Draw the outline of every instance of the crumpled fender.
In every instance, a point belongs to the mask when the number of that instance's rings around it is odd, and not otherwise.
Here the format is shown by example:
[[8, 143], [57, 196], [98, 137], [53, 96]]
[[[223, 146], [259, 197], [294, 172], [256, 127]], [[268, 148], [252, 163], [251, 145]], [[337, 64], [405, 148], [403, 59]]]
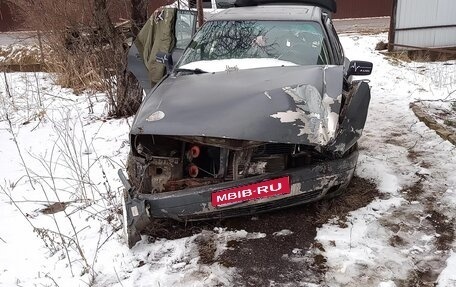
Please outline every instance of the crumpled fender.
[[366, 122], [371, 95], [369, 86], [367, 82], [360, 81], [354, 84], [353, 89], [353, 95], [348, 105], [343, 121], [340, 126], [339, 131], [336, 138], [325, 150], [341, 155], [345, 154], [349, 149], [353, 147], [361, 136]]

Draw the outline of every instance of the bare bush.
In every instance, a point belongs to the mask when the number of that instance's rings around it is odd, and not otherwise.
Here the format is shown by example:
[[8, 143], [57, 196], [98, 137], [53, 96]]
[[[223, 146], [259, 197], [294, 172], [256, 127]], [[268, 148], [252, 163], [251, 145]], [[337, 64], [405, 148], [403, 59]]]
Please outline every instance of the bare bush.
[[22, 9], [29, 23], [43, 29], [43, 46], [53, 52], [45, 59], [50, 70], [56, 72], [56, 82], [62, 86], [74, 89], [77, 93], [84, 90], [105, 91], [108, 97], [109, 109], [110, 116], [116, 117], [129, 116], [135, 113], [138, 108], [142, 98], [142, 93], [135, 79], [126, 70], [126, 63], [128, 48], [126, 44], [127, 35], [113, 24], [109, 13], [110, 7], [123, 7], [127, 11], [131, 8], [128, 4], [130, 0], [117, 0], [113, 1], [101, 0], [85, 0], [71, 1], [49, 0], [18, 0], [18, 4]]

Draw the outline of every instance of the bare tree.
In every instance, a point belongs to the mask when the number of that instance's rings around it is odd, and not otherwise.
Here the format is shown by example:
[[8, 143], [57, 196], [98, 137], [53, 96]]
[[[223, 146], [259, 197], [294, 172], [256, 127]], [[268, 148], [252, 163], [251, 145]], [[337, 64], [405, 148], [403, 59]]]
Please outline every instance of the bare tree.
[[130, 0], [131, 2], [131, 12], [132, 28], [132, 32], [134, 36], [138, 35], [138, 34], [140, 30], [147, 20], [148, 14], [147, 5], [149, 1], [147, 0]]
[[[109, 43], [117, 63], [115, 68], [116, 84], [116, 88], [113, 95], [109, 96], [112, 116], [119, 117], [127, 117], [135, 114], [142, 100], [142, 90], [134, 76], [127, 70], [127, 61], [128, 47], [126, 44], [125, 36], [118, 32], [115, 28], [109, 16], [107, 5], [107, 0], [94, 0], [94, 19], [100, 39], [99, 43]], [[139, 25], [143, 25], [147, 18], [147, 2], [144, 0], [131, 0], [132, 31], [135, 36], [139, 31]], [[104, 59], [104, 61], [110, 61], [110, 59]]]
[[43, 30], [43, 43], [53, 54], [45, 59], [49, 69], [57, 74], [57, 83], [63, 86], [71, 88], [78, 92], [88, 89], [106, 92], [109, 105], [109, 114], [114, 117], [123, 117], [135, 114], [140, 105], [143, 94], [142, 90], [133, 75], [127, 71], [127, 56], [129, 48], [126, 41], [127, 35], [117, 29], [110, 16], [117, 9], [125, 7], [132, 20], [132, 33], [135, 37], [148, 18], [148, 7], [152, 11], [161, 6], [175, 2], [175, 0], [80, 0], [72, 1], [50, 0], [17, 0], [17, 4], [24, 13], [24, 17], [31, 28]]

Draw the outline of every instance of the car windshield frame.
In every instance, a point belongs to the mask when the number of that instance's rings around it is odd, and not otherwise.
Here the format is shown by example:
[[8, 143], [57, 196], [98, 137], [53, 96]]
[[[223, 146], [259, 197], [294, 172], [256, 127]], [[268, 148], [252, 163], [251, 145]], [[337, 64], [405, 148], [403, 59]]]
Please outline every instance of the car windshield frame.
[[[237, 68], [242, 69], [256, 68], [272, 66], [296, 66], [319, 65], [330, 65], [334, 63], [330, 53], [331, 46], [324, 28], [320, 22], [308, 20], [213, 20], [205, 23], [192, 39], [176, 66], [177, 68], [200, 69], [212, 72], [220, 71], [220, 67], [233, 65]], [[247, 59], [251, 61], [242, 61]], [[202, 64], [201, 68], [198, 63]]]

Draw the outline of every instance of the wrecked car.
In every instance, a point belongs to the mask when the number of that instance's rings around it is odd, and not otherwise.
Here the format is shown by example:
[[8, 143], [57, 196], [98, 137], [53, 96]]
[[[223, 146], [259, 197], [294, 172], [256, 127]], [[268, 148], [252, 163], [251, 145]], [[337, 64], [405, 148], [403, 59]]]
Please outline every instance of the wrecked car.
[[[128, 161], [128, 178], [119, 172], [125, 186], [124, 225], [130, 248], [139, 240], [141, 231], [156, 218], [169, 218], [182, 221], [222, 218], [253, 214], [315, 201], [327, 196], [336, 196], [346, 188], [354, 173], [358, 157], [357, 142], [361, 135], [366, 120], [370, 98], [370, 87], [365, 80], [354, 80], [353, 76], [370, 75], [373, 64], [362, 61], [349, 61], [345, 56], [331, 20], [331, 13], [336, 11], [336, 1], [316, 0], [312, 1], [288, 1], [296, 4], [282, 4], [269, 1], [265, 4], [254, 1], [244, 1], [236, 7], [224, 10], [207, 21], [189, 41], [177, 62], [173, 53], [156, 53], [157, 58], [166, 68], [166, 74], [147, 94], [135, 118], [130, 134], [131, 150]], [[136, 71], [137, 78], [146, 76]]]

